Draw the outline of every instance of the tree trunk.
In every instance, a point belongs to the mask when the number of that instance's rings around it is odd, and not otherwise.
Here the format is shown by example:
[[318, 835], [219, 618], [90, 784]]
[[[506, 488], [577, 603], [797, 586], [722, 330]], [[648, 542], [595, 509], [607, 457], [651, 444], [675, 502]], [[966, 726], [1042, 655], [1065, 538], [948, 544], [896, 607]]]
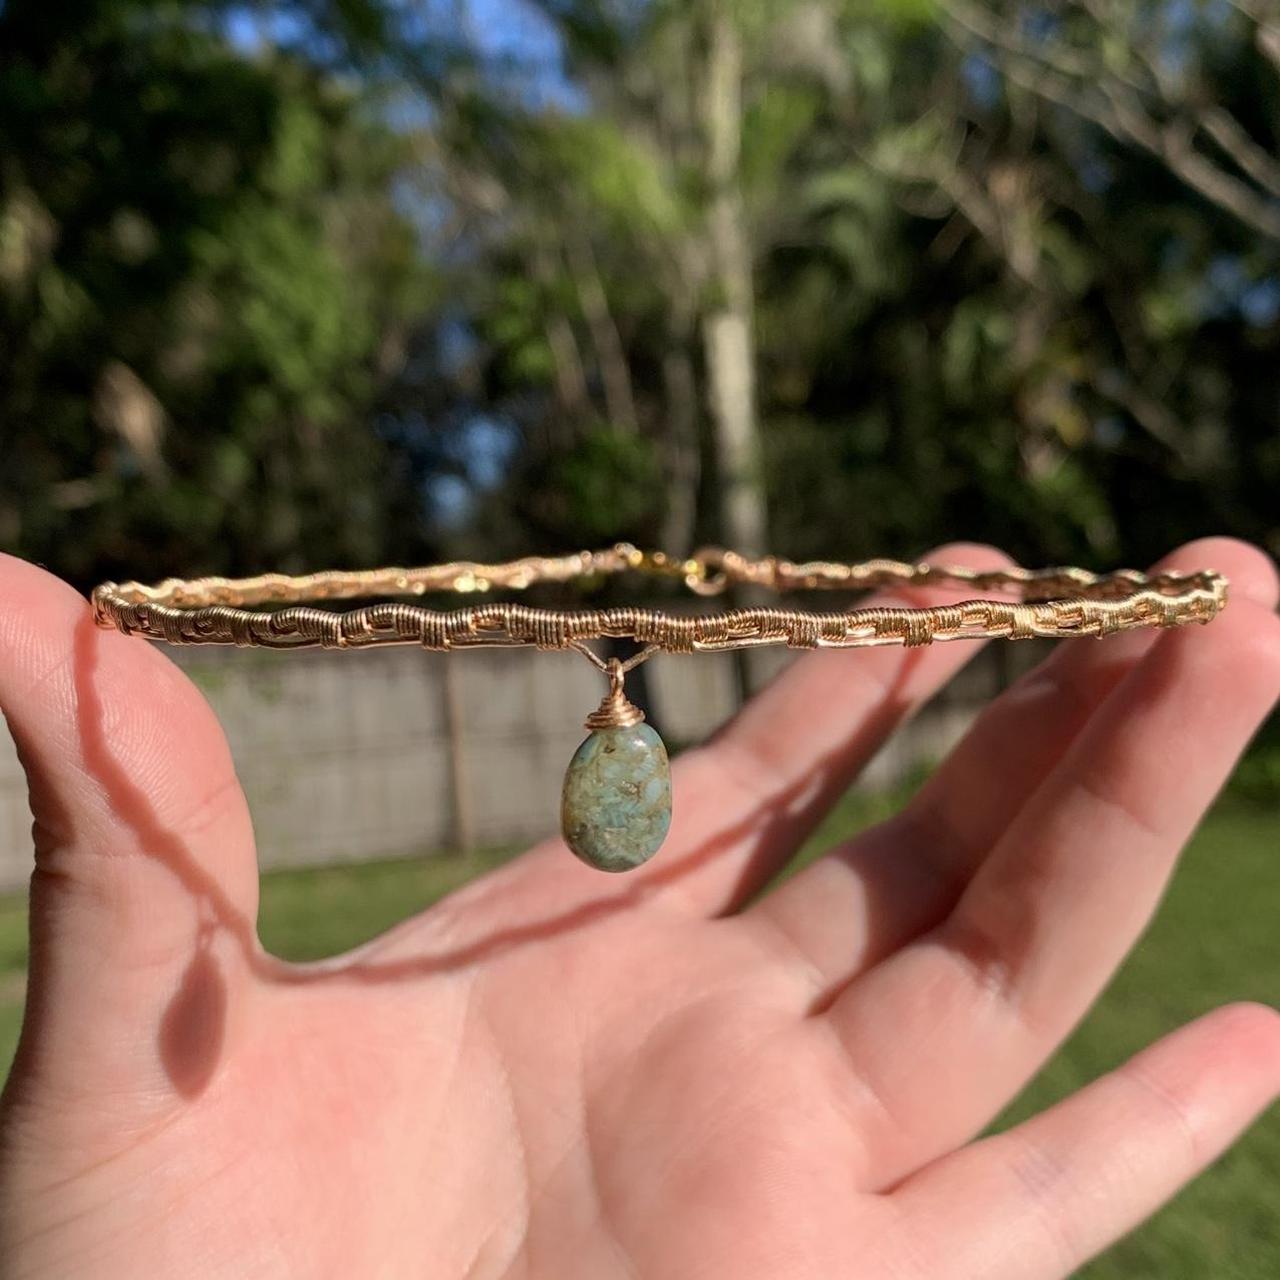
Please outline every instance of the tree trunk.
[[663, 357], [662, 367], [665, 407], [664, 441], [667, 500], [663, 526], [662, 549], [677, 556], [687, 555], [694, 550], [697, 503], [701, 464], [698, 424], [698, 390], [694, 363], [688, 348], [687, 340], [675, 337]]
[[576, 419], [586, 416], [590, 409], [590, 398], [580, 350], [569, 319], [554, 301], [556, 278], [550, 255], [545, 249], [540, 249], [531, 260], [531, 271], [546, 293], [544, 328], [548, 344], [552, 354], [557, 401], [562, 414]]
[[638, 432], [638, 419], [625, 348], [609, 305], [594, 253], [588, 238], [578, 227], [566, 228], [565, 250], [594, 349], [604, 394], [606, 414], [612, 427], [629, 434]]
[[740, 183], [743, 53], [741, 36], [724, 0], [712, 0], [708, 13], [702, 106], [710, 196], [707, 221], [710, 299], [702, 321], [703, 338], [720, 489], [720, 519], [723, 541], [745, 554], [762, 554], [767, 538], [767, 518], [762, 476], [755, 384], [752, 251]]
[[[767, 517], [757, 407], [754, 355], [753, 255], [740, 181], [743, 57], [742, 39], [726, 0], [710, 0], [707, 12], [705, 65], [702, 103], [709, 195], [707, 222], [710, 297], [702, 325], [720, 497], [719, 512], [721, 539], [727, 546], [750, 556], [764, 553], [767, 540]], [[739, 696], [745, 700], [761, 682], [750, 651], [739, 650], [734, 657]], [[740, 590], [733, 599], [739, 606], [757, 602]]]

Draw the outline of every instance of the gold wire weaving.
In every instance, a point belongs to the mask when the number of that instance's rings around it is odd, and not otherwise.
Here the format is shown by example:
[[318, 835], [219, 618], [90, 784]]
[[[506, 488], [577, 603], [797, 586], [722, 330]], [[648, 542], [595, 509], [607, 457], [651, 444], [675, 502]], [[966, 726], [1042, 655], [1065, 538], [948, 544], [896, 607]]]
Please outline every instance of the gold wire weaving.
[[[324, 572], [294, 577], [272, 574], [248, 578], [168, 579], [156, 585], [103, 583], [91, 595], [98, 624], [176, 644], [228, 644], [277, 648], [360, 648], [388, 644], [415, 644], [434, 651], [494, 645], [583, 650], [585, 640], [627, 637], [650, 651], [686, 653], [778, 645], [804, 649], [893, 645], [917, 646], [958, 639], [1098, 636], [1132, 628], [1208, 622], [1226, 605], [1228, 581], [1213, 570], [1147, 575], [1127, 569], [1099, 575], [1077, 568], [979, 570], [879, 559], [850, 564], [822, 561], [796, 563], [772, 556], [755, 559], [714, 547], [683, 559], [622, 544], [603, 550], [556, 557], [530, 557], [499, 564], [456, 562], [427, 567]], [[627, 573], [681, 579], [698, 596], [715, 596], [733, 584], [769, 591], [890, 589], [950, 583], [980, 592], [1011, 591], [1018, 599], [975, 598], [951, 605], [926, 607], [882, 606], [825, 611], [750, 606], [694, 615], [630, 607], [558, 611], [498, 601], [445, 611], [395, 600], [338, 612], [316, 606], [317, 602], [444, 593], [476, 594]]]

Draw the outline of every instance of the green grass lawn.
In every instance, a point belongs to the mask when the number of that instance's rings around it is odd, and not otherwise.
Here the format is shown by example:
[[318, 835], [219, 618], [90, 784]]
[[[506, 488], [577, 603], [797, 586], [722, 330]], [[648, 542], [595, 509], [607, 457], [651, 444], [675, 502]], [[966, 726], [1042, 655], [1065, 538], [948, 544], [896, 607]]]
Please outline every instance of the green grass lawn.
[[[1013, 1121], [1058, 1099], [1184, 1021], [1220, 1003], [1239, 998], [1280, 1001], [1280, 813], [1226, 801], [1209, 817], [1193, 843], [1152, 929], [1087, 1020], [1004, 1119]], [[1226, 1158], [1151, 1223], [1080, 1274], [1092, 1280], [1272, 1280], [1280, 1273], [1280, 1115], [1273, 1111]], [[332, 954], [366, 939], [503, 859], [496, 852], [465, 857], [271, 873], [263, 880], [261, 930], [268, 948], [298, 960]], [[24, 901], [0, 899], [0, 1062], [8, 1064], [17, 1035], [26, 951]], [[891, 801], [854, 796], [828, 822], [809, 853], [882, 815]]]

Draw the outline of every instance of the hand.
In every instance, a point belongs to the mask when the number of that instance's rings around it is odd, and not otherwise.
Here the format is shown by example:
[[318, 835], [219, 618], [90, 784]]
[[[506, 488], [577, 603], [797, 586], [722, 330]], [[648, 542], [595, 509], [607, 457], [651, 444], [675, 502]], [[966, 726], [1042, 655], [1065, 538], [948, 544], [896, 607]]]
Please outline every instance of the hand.
[[[30, 996], [22, 1042], [0, 1115], [0, 1243], [9, 1280], [543, 1278], [550, 1280], [948, 1280], [1061, 1278], [1136, 1223], [1215, 1157], [1280, 1089], [1280, 1015], [1258, 1006], [1227, 1007], [1182, 1030], [1049, 1111], [1000, 1136], [973, 1140], [1082, 1016], [1149, 917], [1179, 850], [1280, 690], [1276, 575], [1261, 554], [1216, 539], [1183, 549], [1170, 565], [1218, 567], [1233, 579], [1232, 605], [1209, 627], [1068, 643], [990, 708], [902, 814], [846, 844], [763, 897], [756, 897], [890, 730], [973, 654], [973, 645], [818, 654], [798, 661], [709, 744], [676, 764], [676, 820], [666, 849], [642, 871], [618, 879], [587, 870], [551, 841], [355, 952], [317, 965], [291, 966], [263, 954], [256, 937], [257, 871], [248, 814], [214, 715], [176, 667], [148, 643], [95, 629], [83, 599], [30, 565], [0, 560], [0, 700], [27, 768], [36, 827]], [[1000, 563], [989, 549], [951, 547], [936, 558]]]

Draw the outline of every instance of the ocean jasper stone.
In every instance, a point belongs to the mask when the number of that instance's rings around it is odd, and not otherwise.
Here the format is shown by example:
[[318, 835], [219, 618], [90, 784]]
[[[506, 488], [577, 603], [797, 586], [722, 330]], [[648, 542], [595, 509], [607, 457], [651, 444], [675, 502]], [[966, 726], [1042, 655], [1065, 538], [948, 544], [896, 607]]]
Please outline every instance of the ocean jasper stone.
[[609, 872], [627, 871], [644, 863], [657, 851], [668, 833], [672, 809], [670, 770], [665, 746], [656, 731], [643, 722], [626, 728], [616, 727], [593, 731], [580, 745], [569, 764], [564, 781], [561, 812], [563, 834], [572, 852], [588, 865]]

